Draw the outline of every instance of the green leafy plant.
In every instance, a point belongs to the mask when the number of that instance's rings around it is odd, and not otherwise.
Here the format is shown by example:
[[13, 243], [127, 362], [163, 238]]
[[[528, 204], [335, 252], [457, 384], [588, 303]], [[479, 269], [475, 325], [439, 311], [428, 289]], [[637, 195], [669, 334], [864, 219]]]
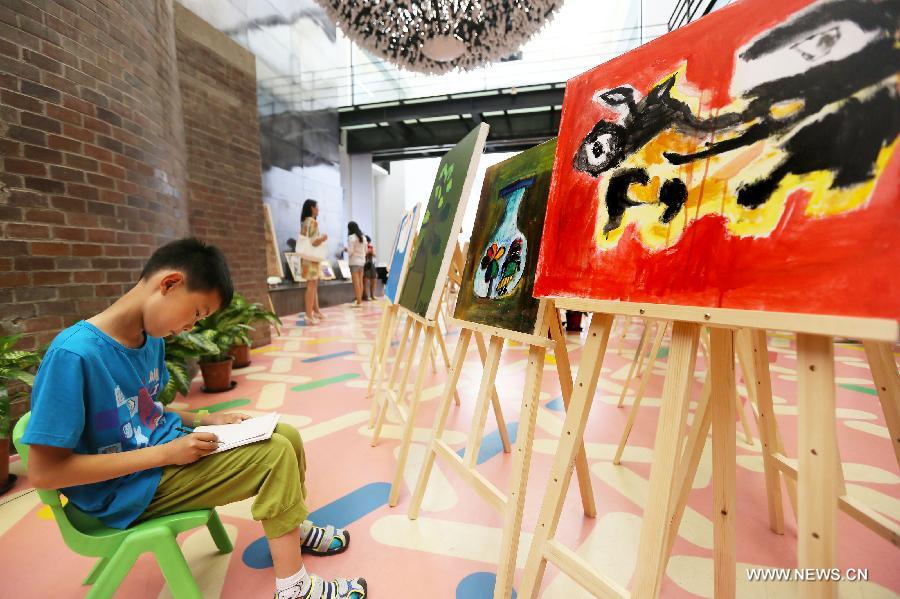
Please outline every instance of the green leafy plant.
[[37, 352], [13, 349], [22, 335], [13, 335], [11, 336], [0, 337], [0, 438], [8, 438], [10, 421], [10, 404], [16, 398], [26, 394], [22, 387], [30, 388], [34, 382], [34, 372], [40, 361], [40, 356]]
[[272, 312], [263, 308], [262, 304], [248, 302], [244, 297], [236, 293], [231, 303], [224, 311], [229, 315], [233, 315], [242, 324], [251, 325], [255, 322], [265, 321], [277, 328], [283, 324], [278, 316]]
[[199, 322], [193, 332], [201, 335], [216, 345], [218, 349], [215, 353], [206, 355], [201, 358], [201, 362], [216, 362], [228, 359], [228, 352], [234, 345], [251, 345], [251, 340], [248, 332], [254, 329], [251, 322], [265, 321], [277, 326], [282, 324], [279, 318], [272, 312], [262, 308], [261, 304], [249, 302], [239, 294], [235, 294], [229, 306], [225, 307]]
[[204, 356], [218, 352], [218, 346], [205, 337], [194, 332], [185, 332], [165, 338], [165, 363], [170, 376], [167, 384], [159, 394], [158, 399], [164, 406], [172, 402], [178, 393], [185, 396], [189, 393], [191, 382], [190, 364], [192, 360], [198, 360]]

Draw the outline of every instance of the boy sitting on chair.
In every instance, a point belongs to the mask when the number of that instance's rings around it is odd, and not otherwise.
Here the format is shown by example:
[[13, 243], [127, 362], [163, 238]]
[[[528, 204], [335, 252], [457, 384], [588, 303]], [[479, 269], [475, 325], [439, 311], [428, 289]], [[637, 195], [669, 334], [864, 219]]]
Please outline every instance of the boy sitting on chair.
[[362, 578], [325, 581], [306, 572], [300, 552], [330, 556], [348, 549], [349, 533], [331, 526], [319, 527], [306, 520], [305, 454], [298, 430], [280, 423], [270, 440], [211, 455], [218, 443], [212, 433], [180, 433], [178, 427], [240, 422], [248, 416], [241, 414], [196, 415], [165, 408], [154, 399], [167, 382], [163, 337], [193, 328], [198, 321], [230, 303], [233, 291], [229, 270], [221, 250], [190, 238], [166, 244], [150, 257], [137, 284], [102, 313], [63, 330], [52, 343], [38, 371], [32, 394], [32, 414], [22, 441], [30, 445], [29, 476], [36, 488], [60, 489], [75, 506], [111, 527], [124, 529], [143, 520], [177, 512], [214, 507], [256, 496], [251, 509], [253, 518], [262, 522], [274, 563], [277, 599], [365, 599], [367, 583]]

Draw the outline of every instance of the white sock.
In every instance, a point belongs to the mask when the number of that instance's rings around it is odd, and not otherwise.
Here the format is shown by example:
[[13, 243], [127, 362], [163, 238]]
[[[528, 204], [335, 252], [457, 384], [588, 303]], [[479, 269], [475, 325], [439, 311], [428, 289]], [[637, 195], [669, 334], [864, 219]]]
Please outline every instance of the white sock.
[[298, 572], [287, 578], [276, 578], [276, 589], [279, 593], [295, 587], [305, 590], [309, 583], [309, 576], [304, 565]]

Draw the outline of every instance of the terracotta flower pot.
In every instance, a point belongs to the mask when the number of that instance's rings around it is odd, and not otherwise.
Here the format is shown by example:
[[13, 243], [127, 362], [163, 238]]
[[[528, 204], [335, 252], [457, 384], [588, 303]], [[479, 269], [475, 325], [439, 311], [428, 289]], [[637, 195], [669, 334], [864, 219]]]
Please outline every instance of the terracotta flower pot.
[[228, 359], [218, 362], [201, 362], [200, 367], [203, 377], [204, 383], [203, 392], [216, 392], [228, 390], [234, 386], [231, 378], [233, 358], [229, 356]]
[[10, 481], [9, 468], [9, 453], [10, 441], [7, 437], [0, 439], [0, 494], [5, 493], [14, 481]]
[[243, 368], [248, 366], [251, 364], [250, 353], [250, 345], [242, 344], [233, 346], [232, 347], [228, 354], [234, 358], [233, 368]]

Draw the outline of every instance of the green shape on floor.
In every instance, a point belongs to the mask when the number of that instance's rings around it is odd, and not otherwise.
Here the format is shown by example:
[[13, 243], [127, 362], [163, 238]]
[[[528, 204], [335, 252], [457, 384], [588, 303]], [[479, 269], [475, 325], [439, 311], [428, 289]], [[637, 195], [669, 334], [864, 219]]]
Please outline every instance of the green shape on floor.
[[293, 391], [307, 391], [356, 378], [360, 377], [360, 373], [348, 373], [333, 377], [312, 381], [311, 382], [295, 386], [290, 389]]
[[252, 403], [250, 399], [236, 399], [189, 410], [187, 411], [195, 413], [202, 409], [210, 413], [241, 407]]
[[662, 347], [658, 350], [657, 355], [657, 359], [664, 359], [668, 356], [669, 352], [669, 348], [667, 347]]
[[876, 389], [864, 386], [852, 384], [843, 383], [839, 383], [839, 386], [846, 389], [860, 392], [865, 393], [871, 395], [877, 395]]

